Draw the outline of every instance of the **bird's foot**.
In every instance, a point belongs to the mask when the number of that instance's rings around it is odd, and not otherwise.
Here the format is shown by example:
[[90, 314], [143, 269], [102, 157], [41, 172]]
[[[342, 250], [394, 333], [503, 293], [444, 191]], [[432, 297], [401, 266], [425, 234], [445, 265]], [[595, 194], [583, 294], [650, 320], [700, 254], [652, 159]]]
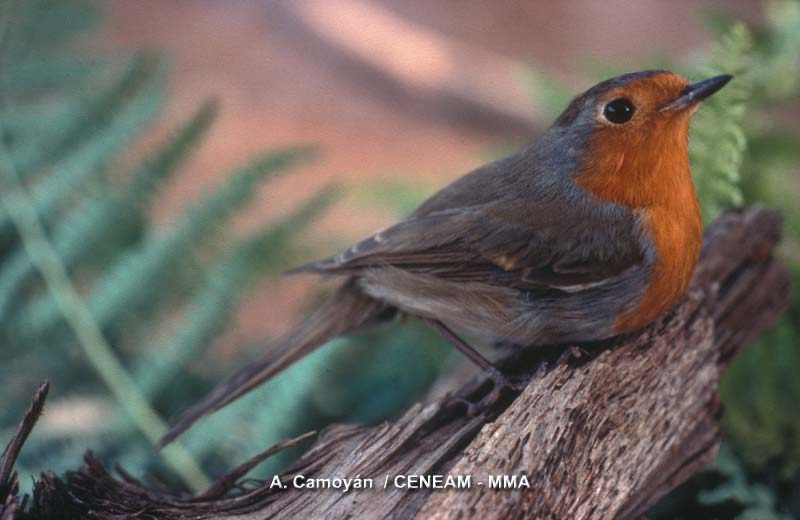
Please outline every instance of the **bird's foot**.
[[494, 388], [504, 389], [508, 389], [514, 392], [521, 392], [527, 385], [530, 380], [530, 375], [511, 375], [505, 374], [496, 368], [492, 368], [488, 373], [489, 378], [494, 382]]
[[589, 352], [585, 349], [577, 346], [569, 346], [563, 351], [559, 357], [554, 365], [555, 366], [575, 360], [585, 359], [589, 356]]
[[496, 403], [499, 401], [505, 391], [510, 391], [514, 393], [519, 393], [524, 389], [530, 378], [523, 376], [511, 376], [504, 374], [498, 369], [493, 367], [487, 373], [488, 378], [492, 383], [492, 388], [482, 397], [478, 401], [474, 402], [462, 397], [455, 397], [451, 399], [454, 404], [460, 404], [466, 406], [466, 412], [469, 417], [475, 417], [485, 413]]

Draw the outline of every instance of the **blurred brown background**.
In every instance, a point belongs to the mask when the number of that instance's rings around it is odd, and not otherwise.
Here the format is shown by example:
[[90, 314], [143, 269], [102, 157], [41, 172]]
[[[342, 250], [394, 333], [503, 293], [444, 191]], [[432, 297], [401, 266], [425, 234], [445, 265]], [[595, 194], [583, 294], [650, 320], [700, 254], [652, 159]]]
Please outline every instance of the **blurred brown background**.
[[[601, 1], [332, 0], [117, 0], [110, 3], [109, 18], [100, 45], [123, 49], [150, 47], [165, 51], [174, 63], [167, 116], [148, 139], [156, 139], [187, 116], [207, 96], [217, 96], [222, 102], [221, 117], [192, 161], [162, 201], [159, 217], [166, 219], [224, 173], [256, 151], [281, 145], [315, 143], [323, 153], [316, 163], [269, 185], [250, 218], [254, 221], [282, 211], [335, 178], [351, 192], [369, 181], [398, 179], [415, 184], [426, 194], [483, 162], [498, 148], [527, 140], [552, 117], [539, 111], [526, 72], [540, 70], [565, 82], [567, 97], [589, 86], [589, 63], [607, 63], [616, 72], [658, 65], [659, 57], [682, 60], [711, 43], [698, 14], [715, 8], [749, 20], [757, 20], [762, 7], [756, 1]], [[275, 292], [253, 291], [233, 335], [254, 336], [283, 329], [310, 280], [294, 279], [281, 283], [281, 298], [294, 304], [275, 307]], [[345, 196], [315, 232], [323, 240], [332, 229], [337, 237], [356, 239], [392, 221], [392, 207], [382, 211]]]

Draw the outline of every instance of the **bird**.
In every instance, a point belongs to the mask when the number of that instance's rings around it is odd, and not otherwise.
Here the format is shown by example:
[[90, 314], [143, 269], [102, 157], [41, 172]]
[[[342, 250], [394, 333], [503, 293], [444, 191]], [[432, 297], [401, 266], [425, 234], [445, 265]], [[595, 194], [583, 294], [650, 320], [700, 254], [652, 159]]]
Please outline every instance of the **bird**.
[[281, 339], [261, 357], [224, 380], [205, 397], [179, 415], [159, 444], [166, 445], [203, 417], [247, 393], [331, 339], [378, 325], [398, 315], [420, 318], [501, 384], [504, 380], [495, 365], [461, 338], [465, 333], [526, 347], [599, 341], [641, 329], [671, 307], [685, 291], [700, 256], [703, 229], [701, 212], [692, 178], [688, 152], [690, 121], [700, 103], [733, 79], [729, 73], [694, 82], [667, 70], [644, 70], [606, 79], [575, 97], [547, 130], [517, 153], [474, 169], [434, 194], [405, 219], [332, 256], [288, 271], [341, 277], [343, 281], [333, 295], [294, 330]]

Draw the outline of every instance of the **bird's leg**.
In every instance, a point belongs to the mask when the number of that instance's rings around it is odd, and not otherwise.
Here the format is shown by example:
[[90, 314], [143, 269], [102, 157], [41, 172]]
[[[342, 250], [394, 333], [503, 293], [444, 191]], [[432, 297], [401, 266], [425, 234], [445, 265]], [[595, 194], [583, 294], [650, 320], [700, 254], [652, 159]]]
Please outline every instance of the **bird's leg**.
[[492, 390], [477, 403], [473, 403], [463, 399], [457, 399], [467, 406], [467, 413], [471, 416], [476, 416], [483, 410], [496, 402], [500, 397], [503, 389], [508, 388], [518, 391], [524, 388], [524, 383], [513, 381], [499, 370], [494, 364], [463, 340], [440, 320], [428, 318], [422, 318], [430, 327], [453, 345], [478, 367], [487, 372], [493, 383]]
[[491, 362], [457, 335], [443, 323], [439, 320], [427, 318], [422, 319], [435, 331], [447, 340], [467, 357], [471, 361], [480, 368], [488, 371], [493, 370], [497, 370]]

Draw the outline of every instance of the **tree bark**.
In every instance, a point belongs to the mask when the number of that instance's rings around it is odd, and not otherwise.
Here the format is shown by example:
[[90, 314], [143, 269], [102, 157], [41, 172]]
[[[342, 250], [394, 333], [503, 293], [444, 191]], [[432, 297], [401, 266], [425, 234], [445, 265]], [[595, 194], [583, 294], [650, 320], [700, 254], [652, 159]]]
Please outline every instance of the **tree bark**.
[[[722, 412], [716, 393], [721, 375], [736, 353], [776, 321], [789, 302], [789, 275], [772, 253], [780, 237], [780, 218], [773, 212], [756, 208], [725, 214], [707, 229], [702, 258], [688, 291], [677, 306], [641, 332], [592, 345], [542, 348], [520, 352], [504, 363], [509, 370], [534, 374], [522, 393], [507, 393], [481, 416], [467, 417], [463, 405], [447, 397], [413, 407], [398, 420], [371, 427], [336, 425], [325, 430], [315, 445], [281, 478], [286, 487], [280, 490], [267, 481], [250, 488], [229, 490], [240, 472], [234, 472], [201, 496], [192, 497], [148, 489], [124, 473], [120, 481], [89, 455], [84, 466], [62, 478], [46, 473], [37, 484], [29, 515], [46, 515], [56, 510], [85, 514], [91, 510], [99, 517], [129, 514], [144, 518], [409, 518], [636, 518], [713, 458], [721, 438], [718, 421]], [[407, 482], [410, 475], [470, 476], [470, 489], [411, 489], [395, 485]], [[310, 489], [293, 485], [321, 479], [356, 479], [373, 479], [373, 489]], [[489, 485], [491, 475], [526, 477], [530, 488], [498, 489]], [[479, 380], [467, 384], [458, 395], [474, 400], [487, 393], [489, 384]]]

